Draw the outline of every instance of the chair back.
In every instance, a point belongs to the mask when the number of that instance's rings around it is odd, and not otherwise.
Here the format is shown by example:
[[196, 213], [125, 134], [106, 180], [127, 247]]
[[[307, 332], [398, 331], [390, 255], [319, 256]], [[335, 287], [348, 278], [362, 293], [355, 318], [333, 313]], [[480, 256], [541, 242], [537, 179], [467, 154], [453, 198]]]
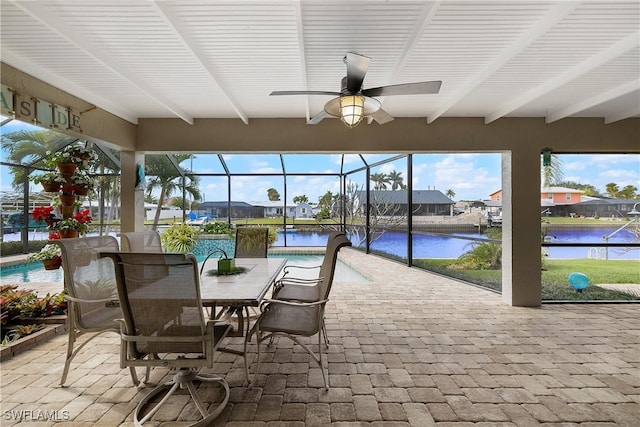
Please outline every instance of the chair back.
[[[126, 335], [141, 337], [127, 341], [127, 353], [130, 359], [141, 358], [148, 354], [165, 353], [186, 353], [207, 354], [206, 344], [213, 342], [213, 337], [209, 340], [202, 339], [206, 332], [206, 323], [201, 298], [197, 262], [193, 254], [166, 254], [142, 252], [105, 253], [115, 262], [118, 295], [123, 315]], [[184, 341], [185, 337], [194, 337], [197, 339]]]
[[119, 251], [118, 241], [112, 236], [92, 236], [83, 238], [60, 239], [51, 242], [60, 246], [62, 254], [62, 265], [64, 272], [65, 287], [72, 301], [69, 316], [73, 316], [76, 326], [82, 330], [92, 330], [109, 328], [117, 330], [117, 326], [113, 320], [119, 309], [109, 306], [108, 302], [117, 300], [117, 289], [114, 265], [111, 259], [100, 258], [100, 251]]
[[266, 258], [268, 249], [268, 240], [269, 228], [265, 227], [241, 227], [236, 230], [235, 249], [234, 258]]
[[122, 250], [128, 252], [163, 252], [160, 235], [157, 231], [151, 229], [150, 231], [126, 232], [121, 233], [121, 242]]
[[333, 280], [336, 266], [338, 253], [342, 247], [351, 246], [352, 244], [344, 232], [335, 232], [330, 234], [325, 253], [320, 269], [318, 278], [322, 278], [322, 282], [320, 292], [320, 299], [326, 299], [329, 295]]

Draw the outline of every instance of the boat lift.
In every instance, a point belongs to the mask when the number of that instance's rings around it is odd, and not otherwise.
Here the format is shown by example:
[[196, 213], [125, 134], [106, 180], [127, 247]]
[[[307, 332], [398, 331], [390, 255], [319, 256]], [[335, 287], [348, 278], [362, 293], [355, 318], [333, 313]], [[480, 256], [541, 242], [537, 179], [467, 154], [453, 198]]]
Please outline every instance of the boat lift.
[[[619, 232], [638, 221], [640, 217], [640, 211], [637, 210], [637, 207], [640, 203], [636, 203], [628, 214], [633, 217], [630, 221], [624, 224], [620, 227], [611, 233], [602, 237], [605, 239], [605, 243], [608, 244], [610, 238]], [[608, 260], [609, 248], [605, 247], [606, 250], [604, 259]], [[595, 248], [590, 248], [589, 253], [589, 257], [591, 254], [591, 249], [597, 249]], [[596, 258], [599, 258], [597, 252], [596, 254]]]

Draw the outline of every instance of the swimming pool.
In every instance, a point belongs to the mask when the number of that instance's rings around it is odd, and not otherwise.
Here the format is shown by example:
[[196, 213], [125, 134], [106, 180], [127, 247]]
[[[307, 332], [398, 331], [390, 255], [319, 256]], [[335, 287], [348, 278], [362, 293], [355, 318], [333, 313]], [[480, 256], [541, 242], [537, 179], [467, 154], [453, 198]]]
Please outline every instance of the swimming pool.
[[[36, 282], [63, 282], [63, 269], [53, 270], [45, 270], [40, 262], [29, 262], [0, 268], [0, 274], [3, 284], [10, 284]], [[311, 266], [320, 265], [323, 259], [323, 255], [303, 254], [273, 254], [269, 257], [280, 258], [287, 258], [289, 265]], [[335, 274], [334, 281], [348, 281], [353, 282], [370, 281], [367, 277], [338, 260]], [[317, 270], [305, 273], [309, 276], [304, 276], [297, 274], [298, 277], [307, 277], [314, 278], [313, 274], [317, 275]], [[205, 257], [198, 257], [200, 261]]]

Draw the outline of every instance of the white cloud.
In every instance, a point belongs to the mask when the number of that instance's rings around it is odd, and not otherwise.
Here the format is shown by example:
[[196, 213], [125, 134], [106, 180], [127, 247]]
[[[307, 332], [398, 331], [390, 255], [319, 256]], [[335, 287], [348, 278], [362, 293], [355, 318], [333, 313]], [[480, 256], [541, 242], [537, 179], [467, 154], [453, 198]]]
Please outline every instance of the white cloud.
[[621, 188], [627, 185], [638, 185], [638, 172], [635, 173], [632, 171], [624, 169], [609, 169], [611, 170], [604, 171], [598, 174], [603, 186], [610, 182], [615, 182]]
[[583, 170], [587, 167], [585, 163], [586, 162], [580, 162], [576, 161], [578, 162], [571, 162], [563, 164], [562, 170], [563, 169], [571, 171], [579, 171]]
[[477, 165], [475, 156], [463, 156], [454, 155], [446, 157], [442, 160], [434, 164], [433, 183], [436, 189], [445, 192], [451, 188], [456, 194], [455, 199], [483, 199], [488, 198], [489, 194], [501, 188], [501, 184], [500, 171], [490, 171], [483, 167]]

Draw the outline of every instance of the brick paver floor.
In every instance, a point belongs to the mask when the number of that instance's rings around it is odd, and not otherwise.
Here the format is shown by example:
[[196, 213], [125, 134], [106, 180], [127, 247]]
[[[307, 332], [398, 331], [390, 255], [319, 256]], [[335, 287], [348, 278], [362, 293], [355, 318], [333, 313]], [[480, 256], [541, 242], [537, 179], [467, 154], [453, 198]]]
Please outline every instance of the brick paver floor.
[[[549, 304], [539, 308], [510, 307], [501, 302], [500, 295], [346, 248], [340, 258], [369, 277], [372, 281], [335, 282], [326, 314], [330, 344], [327, 356], [331, 389], [323, 390], [320, 369], [302, 350], [283, 337], [261, 351], [262, 360], [252, 388], [245, 387], [242, 357], [220, 352], [213, 372], [226, 376], [231, 388], [230, 402], [214, 424], [234, 426], [373, 425], [385, 426], [476, 425], [640, 426], [640, 306], [632, 304]], [[150, 388], [133, 388], [128, 371], [119, 369], [119, 341], [116, 335], [103, 335], [81, 353], [72, 365], [67, 388], [58, 387], [66, 346], [66, 335], [57, 337], [2, 363], [1, 425], [11, 425], [38, 417], [40, 427], [63, 421], [64, 426], [133, 425], [131, 415], [136, 404]], [[184, 396], [180, 396], [148, 426], [181, 416], [188, 420], [194, 409]], [[155, 368], [150, 378], [154, 383], [169, 378], [166, 369]], [[241, 348], [242, 338], [231, 338], [227, 346]], [[219, 396], [215, 390], [203, 390], [212, 403]], [[255, 343], [248, 358], [256, 359]]]

